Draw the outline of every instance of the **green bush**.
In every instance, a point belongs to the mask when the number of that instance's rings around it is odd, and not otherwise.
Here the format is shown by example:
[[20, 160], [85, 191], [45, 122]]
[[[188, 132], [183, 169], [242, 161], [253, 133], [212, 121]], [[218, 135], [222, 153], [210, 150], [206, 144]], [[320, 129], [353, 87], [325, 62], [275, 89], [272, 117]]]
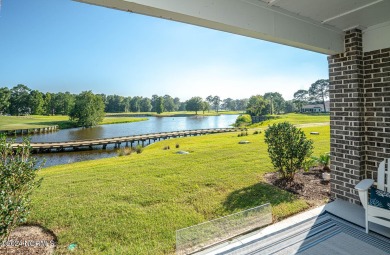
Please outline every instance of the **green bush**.
[[0, 205], [1, 209], [0, 218], [0, 241], [4, 241], [10, 233], [18, 224], [26, 222], [27, 217], [30, 209], [30, 195], [35, 188], [39, 186], [41, 179], [36, 180], [38, 170], [42, 167], [43, 164], [38, 164], [36, 158], [31, 157], [30, 153], [31, 149], [28, 139], [24, 140], [23, 144], [14, 150], [10, 147], [14, 141], [7, 142], [5, 135], [0, 135]]
[[330, 166], [329, 168], [330, 160], [330, 153], [326, 153], [321, 155], [318, 157], [314, 157], [313, 155], [312, 159], [316, 162], [323, 168], [322, 170], [326, 172], [330, 172]]
[[117, 152], [118, 156], [124, 156], [129, 155], [133, 152], [132, 148], [124, 147], [126, 148], [120, 148]]
[[302, 166], [303, 170], [307, 172], [308, 171], [313, 167], [317, 166], [317, 164], [316, 160], [315, 160], [312, 158], [307, 158], [304, 162]]
[[246, 126], [252, 124], [252, 120], [250, 115], [246, 114], [245, 114], [238, 116], [234, 125], [236, 127], [241, 127]]
[[299, 129], [287, 122], [274, 124], [265, 131], [265, 141], [268, 146], [268, 152], [275, 169], [280, 173], [282, 178], [290, 180], [293, 180], [295, 173], [304, 166], [305, 160], [311, 156], [313, 147], [313, 141], [307, 139], [303, 131]]
[[143, 148], [142, 145], [137, 145], [135, 148], [136, 153], [139, 154], [143, 152]]

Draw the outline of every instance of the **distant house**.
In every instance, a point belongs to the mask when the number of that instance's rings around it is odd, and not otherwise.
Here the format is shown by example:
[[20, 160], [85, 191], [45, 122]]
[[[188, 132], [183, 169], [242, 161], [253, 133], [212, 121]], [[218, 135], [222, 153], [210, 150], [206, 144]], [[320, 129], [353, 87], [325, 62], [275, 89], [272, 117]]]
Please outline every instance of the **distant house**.
[[[324, 105], [322, 104], [310, 104], [308, 105], [302, 106], [301, 113], [316, 113], [325, 112], [324, 109]], [[326, 112], [329, 112], [330, 108], [330, 102], [328, 101], [325, 102]]]

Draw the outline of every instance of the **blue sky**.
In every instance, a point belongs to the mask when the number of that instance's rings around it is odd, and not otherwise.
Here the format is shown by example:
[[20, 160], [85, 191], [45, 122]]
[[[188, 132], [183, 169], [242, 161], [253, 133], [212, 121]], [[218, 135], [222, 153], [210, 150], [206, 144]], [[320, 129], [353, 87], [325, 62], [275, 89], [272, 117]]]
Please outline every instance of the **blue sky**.
[[253, 95], [268, 92], [279, 92], [287, 99], [292, 99], [294, 91], [307, 88], [318, 79], [328, 78], [327, 60], [325, 55], [259, 40], [166, 20], [104, 8], [67, 0], [2, 0], [0, 12], [0, 87], [12, 87], [18, 84], [24, 84], [31, 88], [46, 92], [68, 91], [75, 93], [91, 89], [94, 93], [116, 94], [127, 96], [145, 96], [149, 97], [153, 94], [177, 96], [184, 100], [194, 96], [218, 95], [222, 98], [247, 98]]

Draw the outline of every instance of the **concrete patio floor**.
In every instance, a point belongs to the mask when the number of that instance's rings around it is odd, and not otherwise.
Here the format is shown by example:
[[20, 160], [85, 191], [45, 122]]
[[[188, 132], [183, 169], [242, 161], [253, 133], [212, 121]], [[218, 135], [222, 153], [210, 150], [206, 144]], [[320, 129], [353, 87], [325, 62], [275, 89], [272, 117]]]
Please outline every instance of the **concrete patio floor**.
[[[314, 223], [317, 217], [318, 217], [325, 212], [328, 212], [334, 215], [359, 226], [364, 227], [365, 225], [364, 217], [365, 213], [363, 207], [346, 202], [342, 200], [336, 200], [320, 207], [307, 211], [271, 225], [262, 229], [233, 239], [194, 254], [200, 255], [212, 255], [223, 254], [229, 251], [237, 251], [233, 254], [250, 254], [243, 251], [239, 252], [240, 248], [244, 247], [250, 244], [256, 243], [256, 241], [273, 234], [291, 230], [286, 229], [294, 225], [310, 220]], [[388, 238], [390, 238], [390, 229], [370, 222], [370, 230]]]

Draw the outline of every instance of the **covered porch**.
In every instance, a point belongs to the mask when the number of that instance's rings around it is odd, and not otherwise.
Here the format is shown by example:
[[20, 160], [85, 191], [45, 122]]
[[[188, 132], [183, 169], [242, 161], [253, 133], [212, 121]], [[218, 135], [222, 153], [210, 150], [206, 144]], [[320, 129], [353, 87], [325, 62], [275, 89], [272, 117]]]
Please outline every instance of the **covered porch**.
[[365, 178], [377, 179], [377, 168], [382, 160], [390, 157], [390, 1], [380, 0], [262, 0], [168, 0], [164, 1], [154, 0], [76, 0], [83, 2], [130, 12], [138, 13], [191, 24], [291, 46], [322, 53], [328, 55], [330, 88], [331, 164], [331, 198], [344, 201], [336, 203], [338, 208], [335, 212], [342, 212], [340, 216], [350, 221], [362, 221], [360, 216], [362, 209], [357, 192], [354, 187], [361, 180]]
[[354, 187], [363, 178], [376, 178], [376, 170], [380, 161], [390, 156], [390, 117], [388, 113], [390, 109], [390, 2], [381, 0], [346, 0], [342, 1], [332, 0], [214, 0], [193, 0], [189, 1], [173, 0], [160, 1], [156, 0], [76, 0], [81, 2], [178, 21], [287, 45], [329, 55], [330, 102], [331, 122], [331, 166], [332, 170], [331, 193], [333, 198], [346, 200], [351, 203], [359, 204], [359, 199]]

